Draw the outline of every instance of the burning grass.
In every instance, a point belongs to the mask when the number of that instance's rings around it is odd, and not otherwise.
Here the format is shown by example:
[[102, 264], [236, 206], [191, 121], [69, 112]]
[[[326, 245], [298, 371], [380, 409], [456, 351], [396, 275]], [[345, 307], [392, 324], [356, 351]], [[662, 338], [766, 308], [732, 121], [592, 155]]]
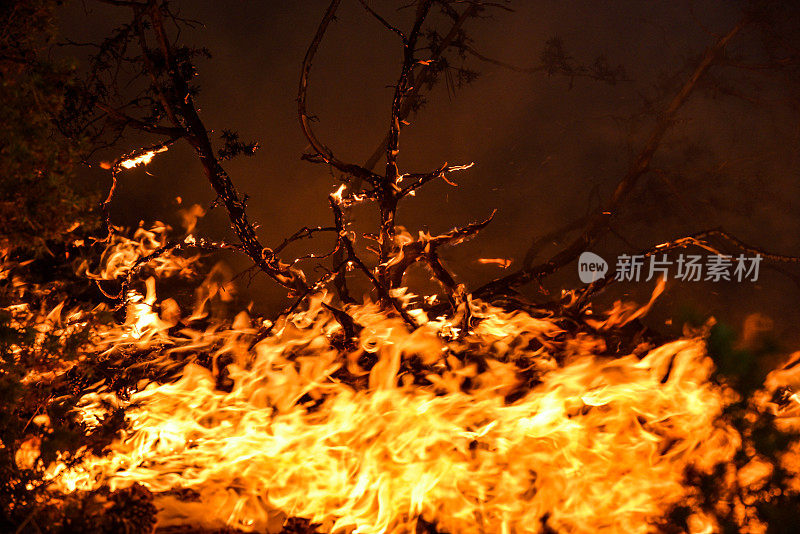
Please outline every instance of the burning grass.
[[[610, 350], [608, 339], [632, 339], [628, 332], [643, 309], [620, 303], [600, 320], [503, 309], [467, 299], [453, 317], [430, 317], [421, 305], [412, 312], [422, 326], [412, 332], [401, 318], [371, 302], [344, 308], [354, 324], [343, 325], [324, 292], [312, 297], [305, 308], [280, 319], [266, 337], [258, 335], [264, 321], [242, 312], [229, 320], [210, 320], [207, 309], [225, 288], [210, 276], [201, 286], [193, 309], [182, 312], [175, 300], [158, 298], [163, 278], [192, 276], [198, 259], [167, 255], [159, 260], [142, 293], [131, 292], [124, 317], [114, 318], [106, 304], [90, 308], [52, 303], [58, 292], [28, 284], [16, 271], [24, 267], [7, 261], [4, 275], [7, 328], [31, 333], [27, 339], [5, 344], [6, 357], [19, 362], [34, 352], [54, 356], [29, 367], [21, 384], [51, 384], [52, 393], [2, 451], [14, 459], [9, 487], [27, 484], [31, 502], [11, 502], [11, 512], [23, 515], [29, 525], [78, 499], [84, 508], [125, 518], [125, 499], [139, 499], [138, 515], [157, 514], [158, 526], [288, 533], [287, 518], [306, 518], [320, 532], [447, 532], [451, 533], [604, 532], [763, 532], [781, 525], [776, 511], [795, 511], [799, 484], [796, 439], [800, 401], [790, 388], [800, 382], [799, 367], [790, 363], [770, 375], [764, 387], [748, 398], [718, 377], [705, 345], [706, 328], [662, 345], [646, 337], [622, 350]], [[158, 233], [140, 232], [135, 240], [118, 239], [105, 254], [94, 278], [113, 279], [162, 243]], [[70, 450], [51, 450], [43, 446], [67, 421], [76, 434]], [[132, 532], [148, 532], [154, 524], [135, 515], [124, 524]], [[69, 530], [65, 519], [53, 519], [52, 526]], [[415, 297], [407, 294], [402, 297], [411, 308]]]

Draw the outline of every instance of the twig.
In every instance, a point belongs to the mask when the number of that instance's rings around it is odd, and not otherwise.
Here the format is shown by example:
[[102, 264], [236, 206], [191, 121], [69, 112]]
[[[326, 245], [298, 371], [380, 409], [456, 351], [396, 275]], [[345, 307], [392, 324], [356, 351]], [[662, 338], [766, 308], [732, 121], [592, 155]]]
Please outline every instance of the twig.
[[338, 237], [339, 243], [343, 246], [347, 253], [346, 261], [350, 261], [355, 265], [366, 275], [377, 291], [381, 299], [385, 302], [389, 302], [395, 309], [412, 330], [418, 328], [416, 321], [410, 316], [403, 306], [375, 276], [372, 272], [362, 261], [355, 252], [352, 242], [349, 238], [344, 227], [342, 211], [335, 198], [331, 195], [329, 199], [330, 206], [334, 213], [335, 223], [338, 230]]
[[403, 32], [396, 27], [391, 24], [384, 18], [369, 6], [369, 4], [364, 0], [358, 0], [364, 8], [387, 29], [394, 33], [398, 35], [405, 44], [406, 38]]
[[335, 232], [338, 230], [334, 227], [324, 227], [318, 226], [313, 228], [305, 226], [297, 231], [291, 236], [287, 238], [272, 251], [276, 254], [280, 253], [286, 246], [293, 242], [303, 238], [312, 238], [314, 233], [321, 232]]
[[618, 184], [607, 205], [591, 216], [584, 232], [564, 249], [544, 263], [517, 271], [504, 277], [495, 280], [477, 289], [473, 294], [480, 298], [489, 298], [553, 273], [576, 258], [601, 236], [606, 232], [608, 220], [616, 213], [622, 201], [633, 189], [640, 179], [649, 169], [651, 161], [665, 134], [673, 124], [677, 113], [690, 96], [700, 80], [732, 39], [748, 24], [750, 18], [746, 16], [739, 21], [728, 33], [707, 49], [701, 61], [658, 119], [648, 141], [637, 157], [631, 168]]
[[456, 172], [466, 170], [474, 166], [474, 162], [465, 165], [449, 166], [445, 163], [442, 167], [433, 172], [421, 174], [406, 174], [401, 176], [402, 179], [411, 178], [414, 182], [398, 191], [396, 196], [400, 199], [410, 194], [412, 194], [418, 189], [427, 183], [437, 178], [441, 178], [452, 185], [456, 185], [449, 182], [445, 176], [448, 173]]

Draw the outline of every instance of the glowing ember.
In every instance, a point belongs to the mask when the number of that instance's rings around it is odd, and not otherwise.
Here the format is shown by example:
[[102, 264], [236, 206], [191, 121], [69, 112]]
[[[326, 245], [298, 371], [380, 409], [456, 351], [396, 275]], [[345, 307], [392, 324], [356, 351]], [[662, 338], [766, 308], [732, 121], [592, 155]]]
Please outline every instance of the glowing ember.
[[507, 269], [513, 263], [513, 259], [503, 258], [479, 258], [477, 261], [482, 264], [491, 264], [496, 265], [502, 268]]
[[130, 169], [142, 165], [148, 165], [156, 154], [167, 151], [168, 147], [164, 146], [157, 149], [151, 150], [131, 158], [121, 161], [118, 165], [126, 169]]

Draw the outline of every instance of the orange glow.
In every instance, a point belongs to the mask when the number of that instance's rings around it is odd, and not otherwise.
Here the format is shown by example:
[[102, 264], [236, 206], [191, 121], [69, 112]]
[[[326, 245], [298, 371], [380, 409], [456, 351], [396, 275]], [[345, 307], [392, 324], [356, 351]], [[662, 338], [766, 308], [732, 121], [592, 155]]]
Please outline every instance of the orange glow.
[[167, 151], [168, 147], [164, 146], [157, 149], [151, 150], [132, 158], [127, 159], [120, 162], [118, 165], [126, 169], [130, 169], [142, 165], [146, 165], [150, 163], [155, 155], [155, 154]]
[[506, 270], [513, 263], [513, 259], [503, 258], [479, 258], [477, 261], [482, 264], [496, 265]]
[[[413, 313], [424, 326], [410, 333], [402, 320], [370, 302], [344, 309], [362, 328], [352, 349], [336, 348], [331, 341], [343, 330], [330, 310], [321, 305], [331, 300], [325, 293], [312, 296], [306, 309], [279, 319], [271, 335], [250, 347], [261, 322], [242, 312], [232, 321], [209, 321], [207, 306], [226, 284], [210, 274], [191, 314], [183, 315], [173, 299], [158, 300], [159, 277], [191, 273], [194, 260], [165, 255], [145, 284], [145, 295], [131, 292], [125, 322], [96, 330], [91, 349], [98, 355], [135, 348], [151, 351], [147, 366], [184, 366], [174, 382], [141, 382], [128, 398], [119, 398], [102, 383], [81, 399], [74, 417], [90, 427], [100, 424], [113, 407], [125, 407], [127, 426], [101, 456], [89, 455], [75, 466], [56, 461], [46, 468], [53, 491], [70, 492], [108, 486], [115, 490], [139, 482], [156, 494], [160, 526], [187, 524], [203, 527], [278, 532], [286, 517], [299, 516], [321, 524], [323, 532], [411, 533], [421, 517], [448, 533], [537, 533], [546, 526], [560, 532], [647, 532], [678, 503], [697, 510], [686, 519], [691, 533], [718, 532], [714, 518], [699, 510], [697, 490], [685, 483], [687, 469], [708, 474], [720, 462], [730, 465], [744, 438], [720, 416], [737, 395], [710, 380], [713, 369], [702, 335], [639, 349], [636, 354], [608, 358], [601, 335], [564, 333], [556, 318], [535, 318], [467, 298], [456, 317], [429, 319], [421, 309]], [[138, 231], [136, 239], [116, 238], [105, 255], [105, 264], [91, 276], [107, 281], [124, 275], [136, 260], [163, 243], [163, 227]], [[771, 410], [786, 426], [798, 426], [800, 407], [795, 394], [788, 406], [779, 407], [769, 399], [779, 386], [800, 384], [800, 373], [790, 363], [770, 375], [763, 390], [753, 400], [754, 409]], [[754, 454], [749, 464], [718, 481], [759, 491], [773, 467]], [[617, 327], [645, 314], [652, 301], [643, 308], [619, 303], [593, 326], [600, 331]], [[745, 502], [731, 502], [742, 532], [764, 532]], [[16, 459], [20, 468], [37, 462], [37, 443], [33, 439], [20, 448]], [[784, 467], [797, 476], [800, 446], [787, 453]], [[232, 384], [229, 391], [217, 388], [223, 355]], [[461, 331], [467, 307], [472, 321], [468, 332]], [[424, 372], [403, 365], [414, 357]], [[65, 312], [49, 313], [54, 326]]]

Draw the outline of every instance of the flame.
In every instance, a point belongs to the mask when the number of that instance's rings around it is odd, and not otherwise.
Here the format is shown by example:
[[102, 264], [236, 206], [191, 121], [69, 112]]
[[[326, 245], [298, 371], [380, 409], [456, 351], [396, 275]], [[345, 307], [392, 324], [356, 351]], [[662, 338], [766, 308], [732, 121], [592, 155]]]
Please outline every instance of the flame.
[[[151, 384], [131, 397], [126, 435], [105, 456], [72, 471], [59, 482], [68, 489], [92, 487], [100, 480], [117, 489], [138, 482], [164, 496], [162, 524], [181, 523], [193, 512], [169, 494], [179, 489], [196, 491], [206, 510], [198, 519], [210, 526], [227, 525], [246, 530], [267, 528], [280, 514], [307, 517], [331, 529], [353, 528], [366, 533], [411, 531], [418, 516], [434, 519], [447, 532], [536, 532], [547, 516], [549, 527], [574, 532], [595, 532], [598, 524], [617, 532], [632, 532], [666, 512], [669, 505], [691, 497], [681, 482], [686, 465], [709, 469], [738, 445], [736, 434], [713, 425], [724, 404], [722, 393], [706, 380], [712, 367], [699, 340], [682, 340], [653, 350], [646, 356], [607, 360], [577, 349], [565, 367], [543, 360], [544, 381], [512, 404], [505, 399], [519, 384], [510, 324], [523, 328], [521, 336], [546, 342], [556, 331], [552, 324], [493, 310], [495, 323], [483, 323], [457, 347], [443, 343], [433, 327], [405, 335], [401, 323], [385, 318], [375, 306], [350, 310], [356, 320], [367, 325], [359, 340], [360, 347], [342, 362], [325, 339], [337, 326], [319, 307], [288, 320], [280, 335], [258, 344], [251, 355], [244, 352], [246, 345], [232, 332], [229, 347], [241, 363], [231, 366], [232, 392], [217, 391], [213, 371], [191, 363], [175, 384]], [[431, 355], [429, 365], [447, 360], [450, 370], [428, 376], [429, 387], [415, 385], [410, 375], [399, 372], [401, 359], [415, 353]], [[484, 372], [452, 355], [470, 346], [496, 351], [510, 361], [490, 359]], [[369, 388], [359, 391], [336, 378], [343, 367], [368, 378]], [[369, 372], [356, 363], [368, 353], [379, 357]]]
[[167, 246], [170, 227], [164, 223], [157, 222], [149, 229], [141, 225], [134, 233], [133, 237], [129, 238], [119, 233], [114, 233], [110, 238], [110, 242], [103, 253], [100, 260], [101, 268], [94, 272], [86, 261], [79, 267], [79, 271], [90, 279], [99, 280], [114, 280], [125, 276], [141, 259], [151, 256], [147, 264], [159, 277], [190, 277], [194, 272], [193, 266], [199, 257], [197, 255], [186, 257], [168, 252], [161, 254], [154, 254]]
[[158, 148], [151, 150], [130, 158], [120, 161], [118, 165], [123, 168], [130, 169], [143, 165], [148, 165], [152, 160], [154, 156], [158, 153], [164, 152], [168, 150], [168, 146], [163, 146]]
[[513, 262], [513, 260], [508, 258], [479, 258], [477, 261], [482, 264], [491, 264], [496, 265], [504, 269], [509, 268]]
[[189, 207], [177, 210], [182, 220], [182, 225], [186, 233], [189, 234], [194, 230], [198, 222], [198, 220], [206, 215], [206, 211], [203, 207], [196, 203]]
[[[456, 317], [429, 319], [421, 309], [413, 312], [423, 326], [410, 333], [403, 321], [372, 302], [344, 308], [360, 328], [348, 348], [342, 349], [343, 328], [327, 305], [331, 299], [325, 292], [311, 297], [308, 307], [280, 319], [268, 337], [252, 344], [262, 320], [241, 312], [234, 321], [208, 320], [209, 300], [223, 297], [230, 278], [213, 273], [206, 279], [190, 316], [182, 317], [177, 302], [157, 298], [159, 276], [187, 274], [191, 261], [168, 256], [141, 293], [130, 294], [125, 322], [97, 329], [91, 338], [96, 355], [145, 348], [152, 358], [142, 365], [183, 367], [175, 381], [141, 383], [124, 399], [102, 384], [81, 399], [73, 416], [89, 427], [98, 426], [114, 408], [124, 408], [127, 426], [101, 456], [88, 455], [79, 463], [54, 462], [46, 469], [52, 490], [66, 493], [106, 486], [118, 490], [140, 482], [156, 495], [160, 526], [192, 524], [203, 528], [279, 532], [286, 517], [303, 517], [321, 525], [321, 531], [371, 534], [415, 532], [421, 518], [450, 533], [649, 532], [677, 504], [694, 510], [686, 520], [691, 534], [719, 532], [717, 521], [701, 509], [699, 490], [686, 483], [686, 471], [710, 474], [720, 462], [732, 467], [718, 482], [760, 490], [774, 467], [756, 454], [738, 472], [731, 466], [745, 438], [721, 417], [725, 408], [738, 399], [734, 392], [710, 379], [714, 368], [701, 334], [610, 358], [601, 334], [564, 332], [557, 317], [537, 318], [467, 298]], [[780, 387], [800, 385], [799, 354], [768, 377], [764, 387], [751, 401], [753, 409], [772, 411], [786, 428], [800, 428], [800, 399], [795, 393], [783, 407], [771, 400]], [[163, 230], [138, 230], [137, 239], [112, 241], [101, 270], [90, 275], [103, 280], [128, 272], [132, 263], [163, 243]], [[623, 325], [644, 314], [664, 287], [662, 282], [645, 308], [619, 303], [592, 326], [599, 331]], [[723, 502], [733, 509], [742, 532], [765, 532], [746, 502]], [[16, 453], [20, 467], [36, 462], [36, 440], [30, 439]], [[800, 444], [784, 455], [782, 467], [795, 475], [800, 471]], [[47, 315], [53, 327], [78, 314], [57, 309]], [[230, 384], [220, 388], [222, 372]]]

